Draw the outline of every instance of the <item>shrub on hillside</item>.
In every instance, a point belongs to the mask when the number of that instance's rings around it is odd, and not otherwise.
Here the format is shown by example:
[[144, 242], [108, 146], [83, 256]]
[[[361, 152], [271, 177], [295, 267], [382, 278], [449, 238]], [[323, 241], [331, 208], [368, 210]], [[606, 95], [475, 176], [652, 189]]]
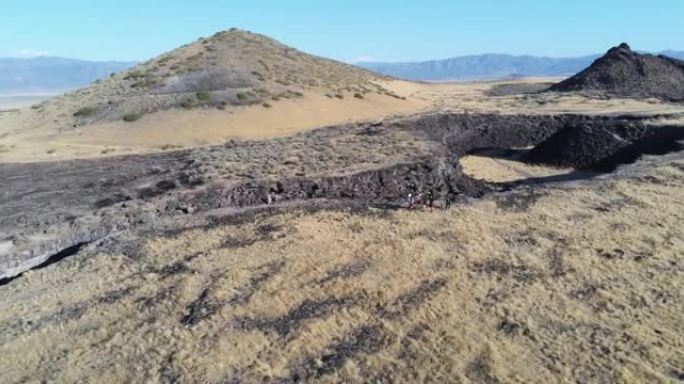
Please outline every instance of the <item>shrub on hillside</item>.
[[211, 98], [209, 93], [205, 91], [201, 91], [196, 93], [197, 100], [201, 102], [208, 102], [210, 99]]
[[128, 113], [123, 116], [123, 120], [126, 122], [133, 122], [139, 120], [142, 116], [142, 114], [140, 113]]
[[94, 107], [82, 107], [73, 114], [74, 117], [87, 117], [95, 115], [97, 111]]

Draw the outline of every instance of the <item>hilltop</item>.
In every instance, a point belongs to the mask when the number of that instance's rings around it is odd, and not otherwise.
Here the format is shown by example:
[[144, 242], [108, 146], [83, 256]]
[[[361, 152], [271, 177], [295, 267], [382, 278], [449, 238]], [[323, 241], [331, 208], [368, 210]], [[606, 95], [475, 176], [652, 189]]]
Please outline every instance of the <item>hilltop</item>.
[[221, 143], [232, 139], [282, 136], [327, 125], [378, 119], [388, 116], [421, 112], [432, 105], [431, 100], [411, 96], [417, 84], [397, 80], [346, 64], [304, 53], [265, 36], [237, 29], [231, 29], [180, 47], [122, 72], [113, 74], [88, 86], [38, 104], [17, 114], [3, 119], [0, 130], [4, 145], [3, 158], [18, 161], [52, 158], [73, 158], [94, 157], [115, 152], [151, 152], [165, 148], [194, 147]]
[[231, 29], [186, 45], [122, 72], [116, 73], [87, 87], [67, 94], [39, 108], [46, 111], [53, 107], [62, 107], [68, 118], [61, 122], [65, 126], [77, 127], [100, 121], [126, 120], [130, 122], [146, 114], [174, 108], [189, 109], [208, 106], [225, 109], [237, 106], [273, 104], [285, 99], [295, 99], [303, 97], [305, 92], [313, 90], [326, 94], [329, 98], [362, 97], [371, 93], [396, 98], [401, 98], [378, 83], [389, 79], [349, 65], [309, 55], [264, 36], [241, 30]]
[[593, 93], [600, 93], [618, 97], [641, 98], [653, 97], [669, 101], [684, 101], [684, 62], [664, 55], [655, 56], [648, 54], [641, 54], [633, 51], [628, 44], [624, 43], [616, 47], [612, 48], [602, 57], [596, 60], [590, 67], [574, 76], [551, 87], [550, 91], [567, 92], [577, 91]]

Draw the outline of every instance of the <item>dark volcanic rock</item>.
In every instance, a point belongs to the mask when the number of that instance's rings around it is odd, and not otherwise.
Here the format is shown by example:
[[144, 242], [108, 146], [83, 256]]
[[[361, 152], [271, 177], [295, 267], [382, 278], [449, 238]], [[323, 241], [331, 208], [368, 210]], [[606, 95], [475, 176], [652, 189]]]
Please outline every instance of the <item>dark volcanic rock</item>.
[[615, 153], [631, 143], [602, 127], [580, 126], [571, 126], [561, 131], [530, 151], [525, 157], [532, 162], [564, 167], [571, 167], [580, 169], [588, 167]]
[[578, 125], [571, 124], [535, 147], [524, 156], [528, 162], [581, 169], [590, 169], [609, 173], [619, 165], [632, 162], [645, 154], [663, 154], [681, 149], [681, 144], [677, 141], [684, 140], [684, 127], [676, 126], [651, 126], [635, 122], [620, 121], [616, 122], [607, 122], [597, 125], [588, 124]]
[[607, 54], [595, 61], [589, 68], [566, 80], [551, 87], [550, 91], [565, 92], [585, 92], [632, 98], [644, 98], [653, 97], [665, 100], [679, 102], [684, 101], [684, 62], [679, 60], [662, 55], [658, 56], [637, 53], [631, 50], [627, 44], [624, 43], [609, 50]]

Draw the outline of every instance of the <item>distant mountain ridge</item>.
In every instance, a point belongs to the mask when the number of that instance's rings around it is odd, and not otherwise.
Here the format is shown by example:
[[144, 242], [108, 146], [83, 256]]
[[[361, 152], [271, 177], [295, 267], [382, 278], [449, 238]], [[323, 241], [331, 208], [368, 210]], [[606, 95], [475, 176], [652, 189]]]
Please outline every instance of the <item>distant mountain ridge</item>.
[[[483, 54], [458, 57], [442, 60], [435, 60], [419, 62], [392, 63], [382, 62], [362, 62], [356, 63], [357, 66], [383, 74], [408, 80], [427, 81], [468, 80], [481, 80], [523, 77], [549, 77], [570, 76], [585, 69], [601, 56], [600, 54], [565, 58], [542, 57], [527, 55], [517, 56], [505, 54]], [[667, 50], [660, 53], [675, 58], [684, 59], [684, 51]]]
[[137, 64], [132, 62], [119, 62], [115, 61], [97, 62], [57, 57], [42, 56], [33, 58], [0, 58], [0, 94], [16, 94], [49, 93], [69, 90], [84, 86], [96, 80], [104, 78], [113, 73], [127, 69]]

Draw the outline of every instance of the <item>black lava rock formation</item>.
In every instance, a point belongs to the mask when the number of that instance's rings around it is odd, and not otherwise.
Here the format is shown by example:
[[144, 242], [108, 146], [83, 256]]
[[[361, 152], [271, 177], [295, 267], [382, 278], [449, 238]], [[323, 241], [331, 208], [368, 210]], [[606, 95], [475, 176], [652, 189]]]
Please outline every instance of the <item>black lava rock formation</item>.
[[570, 78], [551, 87], [549, 91], [562, 92], [582, 92], [612, 96], [632, 98], [647, 98], [652, 97], [675, 102], [684, 102], [684, 61], [679, 60], [662, 55], [657, 56], [633, 52], [628, 44], [624, 43], [609, 50], [606, 55], [596, 60], [590, 67]]
[[543, 142], [536, 146], [525, 155], [525, 160], [534, 163], [581, 169], [588, 169], [601, 172], [610, 172], [621, 164], [631, 163], [645, 154], [663, 154], [682, 149], [682, 145], [678, 142], [684, 140], [684, 127], [678, 126], [652, 126], [633, 121], [607, 121], [602, 124], [570, 124]]

